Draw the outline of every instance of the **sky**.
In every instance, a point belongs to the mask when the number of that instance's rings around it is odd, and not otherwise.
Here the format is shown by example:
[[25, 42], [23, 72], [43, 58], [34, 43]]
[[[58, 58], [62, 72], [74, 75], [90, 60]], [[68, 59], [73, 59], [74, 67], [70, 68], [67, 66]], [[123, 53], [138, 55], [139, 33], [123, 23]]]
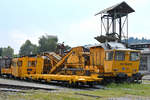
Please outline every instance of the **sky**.
[[[29, 40], [33, 43], [38, 45], [38, 41], [40, 36], [45, 35], [54, 35], [58, 37], [60, 43], [63, 42], [66, 44], [71, 46], [71, 47], [84, 45], [88, 44], [92, 44], [99, 43], [93, 38], [95, 37], [99, 35], [100, 35], [100, 16], [95, 16], [93, 15], [102, 10], [118, 3], [122, 2], [122, 0], [0, 0], [0, 47], [5, 47], [10, 46], [14, 49], [15, 53], [18, 53], [21, 45], [28, 39]], [[150, 39], [150, 34], [149, 30], [150, 26], [149, 24], [150, 12], [149, 14], [150, 6], [150, 0], [125, 0], [135, 11], [135, 12], [129, 15], [129, 36], [137, 37], [139, 38], [143, 37], [149, 39]]]

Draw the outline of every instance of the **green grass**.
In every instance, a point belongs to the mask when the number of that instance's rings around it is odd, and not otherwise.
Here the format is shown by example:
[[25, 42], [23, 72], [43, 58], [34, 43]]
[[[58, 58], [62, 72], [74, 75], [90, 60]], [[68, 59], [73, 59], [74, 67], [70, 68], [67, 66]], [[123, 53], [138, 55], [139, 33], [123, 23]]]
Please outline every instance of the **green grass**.
[[19, 93], [12, 95], [10, 95], [0, 96], [0, 100], [93, 100], [91, 99], [87, 99], [86, 97], [82, 96], [78, 96], [73, 93], [69, 93], [69, 91], [67, 92], [53, 92], [39, 91], [33, 91], [35, 92], [31, 92], [23, 94]]
[[89, 91], [80, 91], [80, 93], [84, 93], [96, 95], [104, 97], [120, 97], [128, 95], [139, 96], [143, 96], [150, 97], [150, 84], [126, 84], [128, 83], [120, 84], [115, 84], [113, 83], [108, 85], [107, 84], [106, 89], [101, 90]]
[[[0, 100], [107, 100], [109, 98], [114, 98], [130, 96], [133, 97], [139, 97], [137, 96], [144, 97], [148, 97], [146, 98], [150, 99], [150, 84], [126, 84], [128, 83], [120, 84], [113, 84], [115, 83], [108, 85], [107, 84], [106, 89], [87, 90], [77, 91], [79, 90], [73, 91], [75, 90], [69, 90], [60, 91], [50, 92], [42, 90], [30, 90], [24, 91], [27, 93], [15, 93], [11, 94], [5, 93], [0, 93]], [[96, 96], [100, 96], [101, 98], [86, 96], [82, 95], [83, 94]], [[79, 95], [80, 92], [81, 95]], [[135, 98], [134, 100], [136, 100]]]

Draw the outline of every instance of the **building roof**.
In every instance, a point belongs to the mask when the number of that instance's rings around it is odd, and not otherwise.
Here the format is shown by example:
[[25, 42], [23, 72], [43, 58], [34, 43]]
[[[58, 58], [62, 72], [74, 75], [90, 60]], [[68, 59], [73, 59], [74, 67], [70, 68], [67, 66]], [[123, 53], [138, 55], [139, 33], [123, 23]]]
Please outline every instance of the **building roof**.
[[96, 14], [95, 15], [95, 16], [103, 13], [111, 15], [115, 14], [120, 15], [117, 17], [121, 17], [125, 16], [130, 13], [135, 12], [135, 10], [128, 5], [125, 1], [122, 2], [115, 5], [105, 9]]
[[129, 44], [132, 46], [133, 45], [150, 45], [150, 43], [146, 42], [144, 43], [133, 43]]
[[150, 50], [146, 49], [145, 50], [141, 50], [141, 54], [149, 55], [150, 54]]

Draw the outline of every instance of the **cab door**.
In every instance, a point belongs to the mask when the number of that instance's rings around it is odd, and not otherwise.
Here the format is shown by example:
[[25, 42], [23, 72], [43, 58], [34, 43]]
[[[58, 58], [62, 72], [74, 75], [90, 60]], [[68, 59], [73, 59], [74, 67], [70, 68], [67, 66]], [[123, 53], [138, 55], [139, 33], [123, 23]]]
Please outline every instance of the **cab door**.
[[113, 61], [114, 55], [114, 51], [105, 51], [105, 55], [104, 66], [104, 73], [108, 73], [112, 72]]
[[18, 70], [18, 77], [20, 77], [21, 78], [23, 73], [21, 72], [23, 72], [23, 68], [22, 63], [23, 63], [22, 58], [19, 58], [17, 62]]
[[13, 58], [11, 69], [12, 67], [12, 75], [15, 77], [19, 77], [19, 69], [17, 63], [18, 59], [16, 57], [14, 60]]

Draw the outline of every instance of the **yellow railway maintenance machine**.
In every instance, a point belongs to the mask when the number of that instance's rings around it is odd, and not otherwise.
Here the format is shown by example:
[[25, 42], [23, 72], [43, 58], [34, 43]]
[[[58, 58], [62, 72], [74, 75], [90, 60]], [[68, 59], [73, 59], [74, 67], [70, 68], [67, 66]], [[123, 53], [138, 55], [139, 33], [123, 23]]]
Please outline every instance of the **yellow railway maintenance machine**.
[[72, 48], [72, 53], [67, 58], [64, 63], [63, 62], [60, 66], [61, 69], [57, 70], [57, 72], [56, 73], [60, 75], [74, 75], [85, 76], [98, 77], [102, 79], [106, 82], [110, 82], [114, 81], [119, 82], [125, 81], [132, 82], [136, 80], [138, 81], [141, 77], [139, 73], [138, 74], [139, 69], [140, 51], [136, 50], [127, 49], [123, 44], [116, 42], [109, 42], [107, 43], [103, 43], [99, 45], [88, 47], [78, 47]]

